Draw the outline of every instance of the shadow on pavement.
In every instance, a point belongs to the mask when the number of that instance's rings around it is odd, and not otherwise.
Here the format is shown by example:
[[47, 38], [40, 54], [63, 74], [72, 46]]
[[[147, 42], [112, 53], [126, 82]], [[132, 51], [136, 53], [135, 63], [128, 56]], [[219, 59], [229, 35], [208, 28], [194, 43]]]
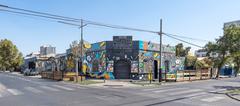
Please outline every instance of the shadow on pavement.
[[214, 88], [218, 89], [222, 89], [231, 90], [240, 89], [240, 86], [214, 86]]

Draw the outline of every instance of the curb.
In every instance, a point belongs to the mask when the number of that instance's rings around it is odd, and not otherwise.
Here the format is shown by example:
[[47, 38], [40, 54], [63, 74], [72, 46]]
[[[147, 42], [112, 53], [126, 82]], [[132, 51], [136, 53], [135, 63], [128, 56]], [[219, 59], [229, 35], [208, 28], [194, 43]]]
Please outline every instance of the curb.
[[232, 99], [237, 100], [235, 101], [240, 101], [240, 99], [237, 98], [228, 93], [225, 94]]
[[3, 86], [0, 82], [0, 92], [4, 91], [6, 89], [5, 86]]

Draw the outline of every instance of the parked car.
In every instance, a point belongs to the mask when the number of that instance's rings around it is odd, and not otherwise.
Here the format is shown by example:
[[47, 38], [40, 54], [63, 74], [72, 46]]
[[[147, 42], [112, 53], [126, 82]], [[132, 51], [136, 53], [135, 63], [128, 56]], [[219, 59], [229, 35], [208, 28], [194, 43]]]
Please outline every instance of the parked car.
[[32, 76], [39, 75], [39, 72], [36, 70], [33, 69], [31, 70], [29, 75]]
[[27, 68], [27, 70], [26, 68], [23, 72], [23, 74], [26, 76], [30, 75], [31, 70]]

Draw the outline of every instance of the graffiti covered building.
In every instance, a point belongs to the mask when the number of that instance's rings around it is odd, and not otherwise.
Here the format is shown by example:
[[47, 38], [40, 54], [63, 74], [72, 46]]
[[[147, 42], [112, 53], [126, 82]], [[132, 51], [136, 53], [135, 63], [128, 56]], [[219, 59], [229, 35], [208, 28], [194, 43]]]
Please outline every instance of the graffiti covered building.
[[[153, 79], [157, 79], [159, 75], [158, 76], [159, 67], [160, 69], [159, 60], [160, 56], [159, 55], [159, 44], [155, 43], [136, 40], [132, 40], [132, 36], [114, 36], [112, 41], [105, 41], [92, 44], [86, 53], [84, 57], [84, 61], [83, 61], [86, 66], [86, 71], [93, 74], [106, 73], [110, 79], [144, 79], [148, 78], [149, 73], [152, 73], [152, 77]], [[177, 70], [183, 68], [182, 61], [177, 59], [175, 55], [175, 47], [167, 45], [163, 45], [162, 48], [162, 66], [163, 72], [172, 73], [173, 73]]]

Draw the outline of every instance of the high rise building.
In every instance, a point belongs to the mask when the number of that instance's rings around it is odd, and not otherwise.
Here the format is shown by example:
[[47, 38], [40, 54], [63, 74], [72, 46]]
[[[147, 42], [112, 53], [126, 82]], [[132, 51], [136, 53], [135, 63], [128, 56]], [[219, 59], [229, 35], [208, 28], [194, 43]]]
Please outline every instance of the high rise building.
[[224, 24], [224, 28], [226, 28], [230, 26], [231, 25], [235, 25], [236, 27], [240, 27], [240, 20], [236, 20], [238, 21], [233, 21], [225, 23]]
[[52, 47], [51, 45], [44, 45], [40, 47], [40, 56], [47, 57], [49, 57], [53, 56], [53, 58], [56, 54], [56, 47]]

